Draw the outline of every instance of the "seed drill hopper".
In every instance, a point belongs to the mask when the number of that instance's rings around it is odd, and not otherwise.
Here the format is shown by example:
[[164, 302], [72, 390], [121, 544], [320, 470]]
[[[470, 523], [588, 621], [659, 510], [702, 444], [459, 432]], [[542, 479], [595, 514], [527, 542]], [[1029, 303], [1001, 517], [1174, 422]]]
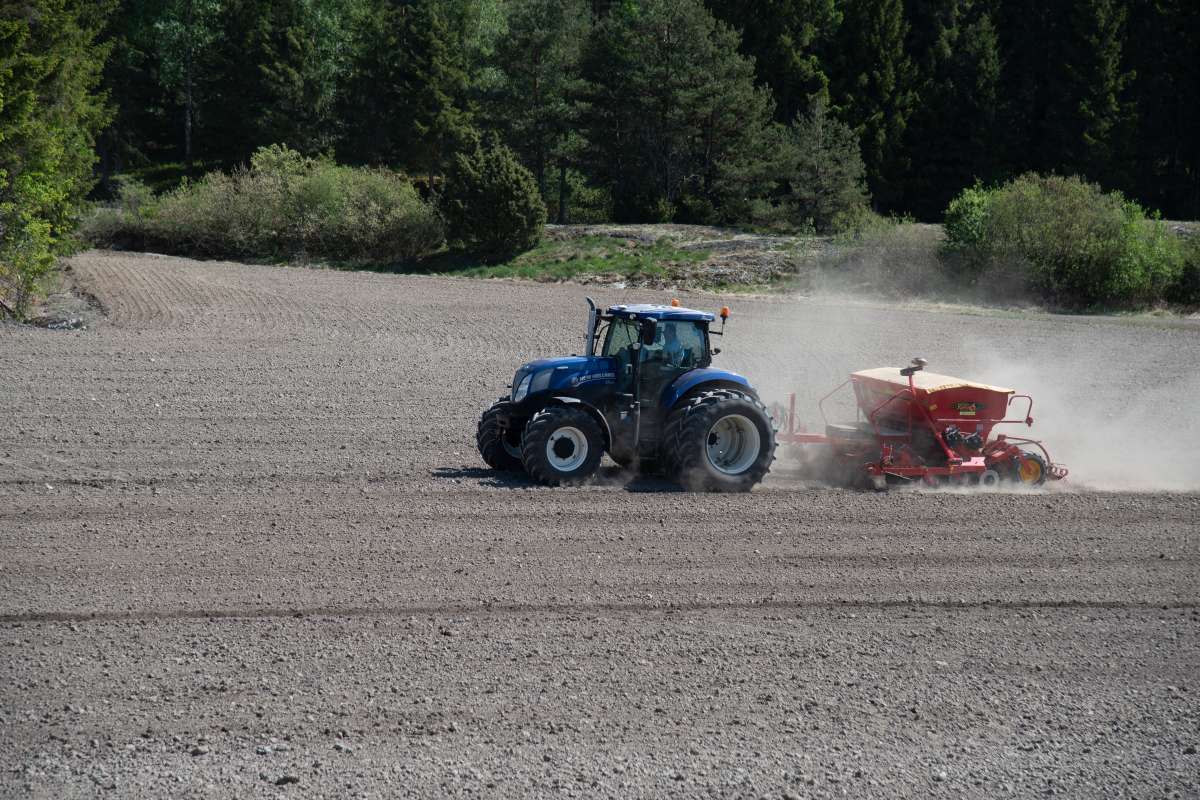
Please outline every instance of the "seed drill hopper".
[[[804, 446], [805, 463], [818, 464], [822, 477], [850, 486], [868, 486], [884, 491], [890, 482], [920, 482], [933, 487], [945, 483], [993, 488], [1004, 482], [1030, 486], [1064, 478], [1068, 472], [1064, 466], [1054, 463], [1041, 441], [994, 432], [999, 425], [1032, 425], [1032, 398], [1009, 389], [924, 371], [927, 361], [917, 357], [908, 367], [868, 369], [854, 373], [820, 401], [819, 407], [824, 418], [826, 401], [849, 386], [854, 395], [858, 418], [852, 423], [825, 423], [825, 433], [808, 432], [796, 422], [795, 395], [790, 395], [787, 407], [777, 405], [772, 413], [781, 428], [776, 438], [780, 445]], [[1013, 408], [1024, 413], [1013, 418], [1007, 416]]]

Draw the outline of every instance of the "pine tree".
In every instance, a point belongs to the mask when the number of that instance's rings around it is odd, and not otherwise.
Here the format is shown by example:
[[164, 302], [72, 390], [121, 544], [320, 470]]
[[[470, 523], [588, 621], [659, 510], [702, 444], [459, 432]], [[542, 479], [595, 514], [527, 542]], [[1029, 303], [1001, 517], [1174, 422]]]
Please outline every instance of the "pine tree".
[[66, 247], [84, 196], [94, 184], [95, 137], [110, 118], [105, 98], [98, 88], [108, 47], [95, 41], [112, 6], [84, 0], [0, 0], [0, 303], [5, 311], [21, 317], [55, 265], [55, 256]]
[[838, 115], [859, 133], [870, 189], [878, 204], [886, 209], [894, 209], [900, 199], [903, 180], [909, 166], [904, 146], [905, 132], [916, 103], [914, 68], [905, 48], [909, 28], [902, 0], [846, 0], [836, 67], [832, 82], [833, 103]]
[[716, 17], [741, 32], [740, 52], [754, 59], [758, 82], [770, 86], [776, 106], [776, 119], [789, 123], [816, 102], [828, 104], [829, 100], [829, 82], [827, 63], [843, 15], [836, 0], [765, 0], [752, 4], [738, 0], [708, 0], [708, 6]]
[[642, 3], [614, 6], [595, 31], [584, 50], [581, 69], [580, 128], [586, 142], [582, 156], [585, 173], [612, 192], [614, 213], [618, 221], [679, 220], [709, 220], [719, 217], [724, 202], [746, 191], [745, 182], [763, 157], [759, 143], [772, 111], [769, 93], [754, 86], [752, 62], [737, 53], [738, 34], [716, 21], [698, 0], [648, 0]]
[[502, 131], [505, 139], [532, 171], [543, 198], [548, 196], [548, 172], [557, 166], [559, 200], [556, 204], [560, 222], [565, 221], [566, 170], [570, 159], [565, 145], [573, 123], [573, 111], [569, 94], [577, 79], [579, 56], [590, 26], [590, 4], [585, 0], [518, 0], [510, 6], [507, 35], [497, 44], [494, 62], [501, 75], [488, 96], [489, 121], [495, 130]]
[[342, 108], [348, 131], [340, 152], [354, 161], [386, 164], [425, 174], [441, 172], [455, 152], [471, 147], [476, 139], [468, 103], [469, 80], [463, 42], [455, 35], [439, 0], [376, 0], [355, 23], [359, 38]]

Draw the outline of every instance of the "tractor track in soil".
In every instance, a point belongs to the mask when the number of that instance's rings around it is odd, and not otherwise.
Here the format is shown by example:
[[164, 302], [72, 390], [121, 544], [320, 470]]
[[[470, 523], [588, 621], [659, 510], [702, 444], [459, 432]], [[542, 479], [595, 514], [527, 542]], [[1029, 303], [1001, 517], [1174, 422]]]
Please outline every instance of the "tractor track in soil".
[[[485, 469], [474, 452], [474, 421], [523, 360], [580, 349], [585, 290], [601, 302], [669, 300], [666, 293], [256, 266], [96, 251], [72, 259], [76, 290], [94, 297], [105, 317], [83, 332], [0, 327], [0, 797], [549, 796], [611, 797], [1199, 796], [1200, 506], [1194, 418], [1200, 327], [1032, 314], [952, 313], [820, 299], [678, 295], [685, 305], [735, 309], [718, 363], [747, 373], [769, 400], [796, 390], [799, 414], [814, 422], [817, 400], [852, 370], [929, 356], [932, 370], [1031, 388], [1040, 432], [1073, 473], [1067, 484], [1032, 493], [850, 492], [800, 482], [784, 463], [750, 496], [693, 495], [607, 467], [594, 486], [550, 491]], [[1145, 442], [1169, 443], [1154, 464], [1144, 460]]]

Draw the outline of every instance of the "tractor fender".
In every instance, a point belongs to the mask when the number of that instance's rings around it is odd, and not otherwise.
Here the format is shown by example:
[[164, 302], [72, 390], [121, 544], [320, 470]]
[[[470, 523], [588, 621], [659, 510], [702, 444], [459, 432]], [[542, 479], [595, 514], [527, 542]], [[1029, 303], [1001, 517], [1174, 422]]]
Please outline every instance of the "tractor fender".
[[682, 398], [697, 391], [702, 391], [719, 388], [732, 388], [744, 391], [756, 397], [757, 394], [746, 378], [739, 374], [724, 370], [712, 368], [697, 368], [684, 373], [667, 386], [663, 391], [661, 407], [667, 409], [674, 407]]
[[610, 447], [612, 442], [612, 433], [608, 422], [604, 415], [599, 409], [587, 402], [575, 397], [565, 396], [552, 396], [547, 399], [546, 405], [560, 404], [580, 407], [587, 412], [598, 422], [604, 434], [606, 450]]

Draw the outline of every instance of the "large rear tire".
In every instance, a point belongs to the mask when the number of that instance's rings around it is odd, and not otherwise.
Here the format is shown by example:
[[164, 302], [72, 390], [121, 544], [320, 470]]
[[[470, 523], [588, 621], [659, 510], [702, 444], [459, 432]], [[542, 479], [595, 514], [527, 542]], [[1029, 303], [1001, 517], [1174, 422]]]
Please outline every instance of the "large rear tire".
[[663, 459], [668, 475], [685, 488], [695, 491], [746, 492], [763, 480], [773, 462], [776, 443], [774, 430], [766, 407], [749, 393], [731, 389], [719, 389], [701, 393], [685, 401], [670, 413], [664, 430]]
[[511, 404], [506, 396], [498, 400], [482, 414], [477, 429], [477, 447], [485, 463], [491, 468], [499, 471], [518, 472], [523, 470], [520, 443], [520, 432], [501, 427], [499, 418], [508, 411]]
[[551, 406], [533, 415], [526, 427], [522, 443], [522, 462], [527, 473], [536, 481], [548, 486], [576, 485], [588, 482], [597, 471], [605, 449], [603, 432], [594, 418], [585, 410], [568, 406]]

